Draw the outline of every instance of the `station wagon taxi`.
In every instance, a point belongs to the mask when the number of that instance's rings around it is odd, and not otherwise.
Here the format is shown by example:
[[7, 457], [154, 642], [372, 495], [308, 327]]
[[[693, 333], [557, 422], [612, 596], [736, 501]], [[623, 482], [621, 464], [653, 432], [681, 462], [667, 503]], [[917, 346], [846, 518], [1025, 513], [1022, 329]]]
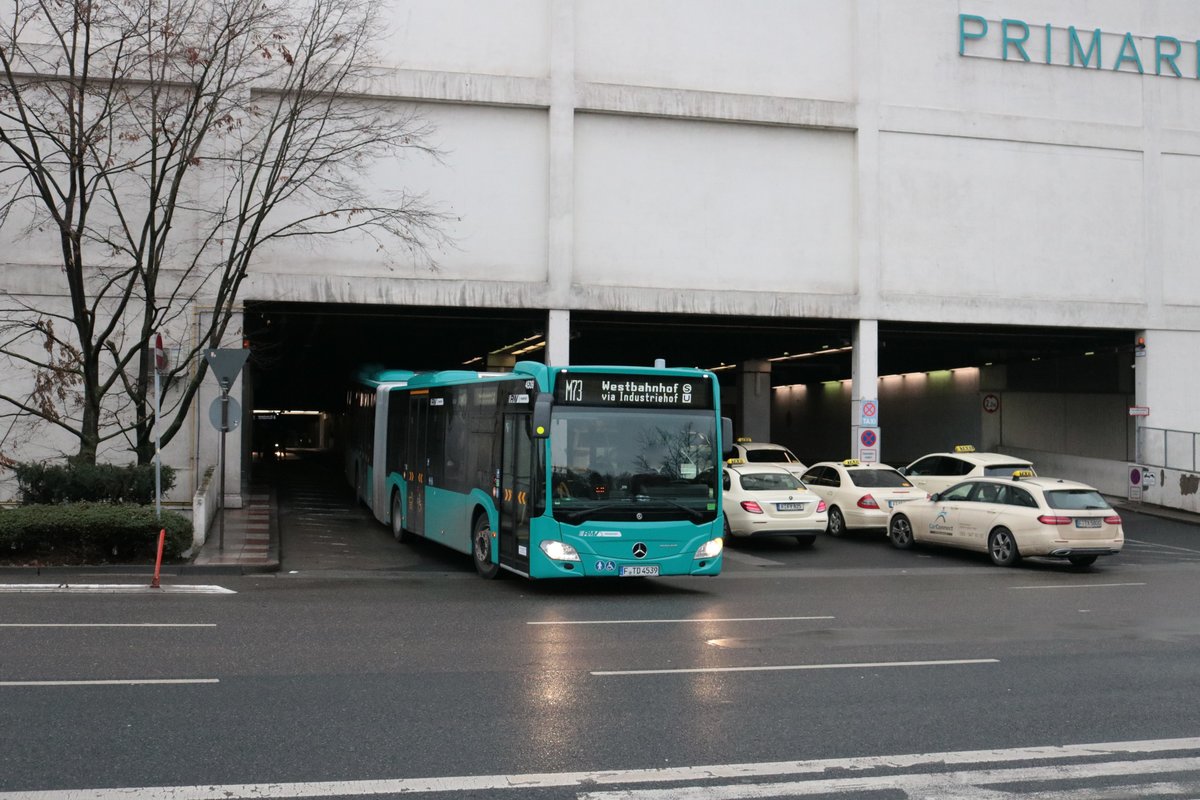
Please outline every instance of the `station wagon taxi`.
[[725, 518], [725, 539], [794, 536], [801, 545], [808, 546], [814, 542], [817, 535], [827, 527], [826, 504], [796, 477], [780, 465], [768, 464], [749, 464], [739, 458], [728, 459], [723, 469], [722, 506]]
[[1060, 479], [1036, 476], [1028, 469], [1007, 478], [980, 478], [956, 484], [947, 490], [895, 509], [888, 520], [888, 537], [895, 547], [908, 550], [916, 544], [929, 543], [986, 552], [997, 566], [1013, 566], [1023, 557], [1066, 558], [1072, 565], [1081, 567], [1093, 564], [1099, 556], [1119, 554], [1125, 541], [1120, 517], [1092, 486]]

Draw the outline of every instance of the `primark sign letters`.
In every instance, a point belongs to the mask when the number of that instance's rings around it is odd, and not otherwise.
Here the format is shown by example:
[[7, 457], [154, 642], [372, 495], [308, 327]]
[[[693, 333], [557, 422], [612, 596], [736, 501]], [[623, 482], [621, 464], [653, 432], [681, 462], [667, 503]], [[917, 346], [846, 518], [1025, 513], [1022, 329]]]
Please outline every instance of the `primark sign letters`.
[[959, 56], [1040, 63], [1050, 65], [1196, 79], [1200, 78], [1200, 40], [1179, 38], [1168, 35], [1147, 36], [1104, 31], [1099, 28], [1060, 27], [1050, 23], [1033, 24], [1017, 19], [988, 20], [978, 15], [962, 13], [958, 15]]

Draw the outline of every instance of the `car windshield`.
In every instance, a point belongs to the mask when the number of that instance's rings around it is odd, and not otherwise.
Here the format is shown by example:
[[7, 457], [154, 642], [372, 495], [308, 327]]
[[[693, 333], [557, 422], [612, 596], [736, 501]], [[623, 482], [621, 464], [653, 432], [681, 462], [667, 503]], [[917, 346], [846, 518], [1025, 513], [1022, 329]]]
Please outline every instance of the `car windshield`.
[[800, 463], [798, 459], [788, 450], [784, 449], [766, 448], [760, 449], [747, 449], [746, 454], [746, 461], [752, 463]]
[[695, 411], [573, 407], [555, 408], [550, 431], [550, 495], [555, 518], [574, 524], [586, 519], [665, 519], [713, 520], [716, 516], [716, 495], [719, 476], [715, 417], [711, 412]]
[[1028, 470], [1032, 471], [1032, 466], [1028, 464], [1016, 463], [1012, 464], [999, 464], [989, 465], [984, 468], [984, 475], [990, 477], [1008, 477], [1012, 476], [1013, 472], [1019, 470]]
[[770, 473], [753, 473], [740, 475], [740, 482], [743, 489], [747, 491], [790, 491], [804, 488], [799, 480], [790, 474], [782, 472], [772, 472]]
[[910, 487], [913, 485], [898, 471], [890, 469], [851, 469], [848, 473], [853, 483], [858, 487], [891, 488]]
[[1110, 506], [1097, 491], [1089, 489], [1066, 489], [1062, 490], [1053, 490], [1045, 492], [1046, 501], [1051, 508], [1066, 510], [1110, 510]]

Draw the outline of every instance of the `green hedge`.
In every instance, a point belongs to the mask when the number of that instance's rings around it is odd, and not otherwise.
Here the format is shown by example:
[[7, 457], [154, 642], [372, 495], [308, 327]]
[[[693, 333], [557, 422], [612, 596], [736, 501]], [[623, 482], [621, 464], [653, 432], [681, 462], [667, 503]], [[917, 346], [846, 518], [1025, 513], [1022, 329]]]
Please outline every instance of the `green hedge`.
[[[22, 500], [26, 504], [50, 504], [76, 502], [104, 502], [153, 504], [155, 497], [155, 470], [153, 465], [132, 465], [120, 466], [108, 464], [52, 464], [36, 463], [18, 463], [14, 468]], [[162, 490], [164, 494], [175, 485], [175, 471], [164, 465], [161, 471]]]
[[161, 522], [156, 520], [153, 506], [99, 503], [69, 503], [71, 504], [22, 506], [0, 511], [0, 560], [49, 564], [141, 563], [154, 560], [156, 554], [159, 529], [166, 529], [164, 560], [176, 559], [192, 545], [192, 524], [188, 518], [176, 512], [163, 511]]

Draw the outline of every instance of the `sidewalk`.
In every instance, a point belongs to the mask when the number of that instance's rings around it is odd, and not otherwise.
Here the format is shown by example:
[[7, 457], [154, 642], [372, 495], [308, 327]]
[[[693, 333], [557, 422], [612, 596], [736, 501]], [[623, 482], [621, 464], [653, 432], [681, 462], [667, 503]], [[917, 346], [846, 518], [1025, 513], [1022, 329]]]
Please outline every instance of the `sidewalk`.
[[278, 525], [276, 498], [268, 487], [254, 487], [246, 497], [247, 503], [240, 509], [228, 509], [224, 511], [224, 532], [222, 548], [221, 519], [217, 517], [208, 531], [205, 543], [189, 564], [178, 565], [179, 574], [205, 573], [244, 574], [274, 572], [280, 568], [280, 539]]
[[1200, 526], [1200, 514], [1192, 512], [1155, 505], [1135, 502], [1123, 498], [1105, 495], [1105, 498], [1115, 510], [1122, 514], [1140, 514]]

